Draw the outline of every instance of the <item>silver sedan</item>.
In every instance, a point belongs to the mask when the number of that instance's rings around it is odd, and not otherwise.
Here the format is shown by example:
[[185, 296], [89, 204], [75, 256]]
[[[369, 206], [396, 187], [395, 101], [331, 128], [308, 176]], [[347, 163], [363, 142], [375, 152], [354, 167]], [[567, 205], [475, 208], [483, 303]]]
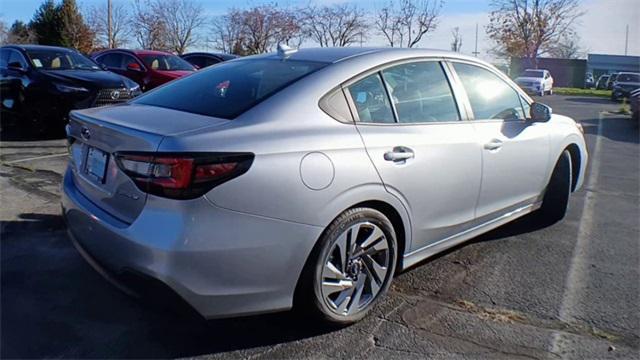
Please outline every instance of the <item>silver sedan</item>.
[[296, 303], [335, 323], [350, 323], [361, 319], [387, 291], [394, 275], [426, 258], [529, 213], [551, 223], [564, 218], [570, 194], [581, 186], [588, 157], [581, 127], [570, 118], [552, 113], [550, 107], [534, 102], [506, 76], [482, 61], [450, 52], [408, 49], [339, 48], [294, 50], [238, 59], [217, 65], [168, 84], [123, 105], [71, 112], [68, 128], [70, 162], [64, 178], [62, 206], [70, 234], [77, 248], [94, 267], [123, 289], [132, 289], [157, 301], [176, 293], [206, 318], [241, 315], [290, 309]]

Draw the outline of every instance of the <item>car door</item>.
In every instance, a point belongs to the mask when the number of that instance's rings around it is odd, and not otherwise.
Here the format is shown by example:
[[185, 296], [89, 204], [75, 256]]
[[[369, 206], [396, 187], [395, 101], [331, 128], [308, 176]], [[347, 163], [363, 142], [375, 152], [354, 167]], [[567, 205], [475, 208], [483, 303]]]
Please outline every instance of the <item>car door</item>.
[[29, 91], [30, 82], [28, 73], [29, 69], [29, 65], [23, 55], [15, 49], [3, 49], [2, 57], [7, 60], [2, 62], [1, 70], [2, 76], [2, 108], [4, 113], [16, 116], [24, 115], [24, 111], [28, 108], [28, 101], [30, 100]]
[[444, 69], [439, 61], [420, 60], [404, 63], [366, 74], [349, 83], [345, 92], [357, 118], [356, 126], [361, 135], [367, 151], [387, 190], [403, 201], [411, 216], [412, 242], [407, 250], [416, 250], [463, 231], [474, 218], [474, 209], [480, 188], [481, 166], [481, 151], [476, 139], [473, 125], [465, 120], [458, 107]]
[[[145, 73], [146, 69], [144, 65], [133, 56], [128, 54], [121, 54], [122, 58], [122, 63], [123, 75], [131, 79], [142, 86], [144, 82]], [[135, 63], [137, 65], [131, 65]]]
[[545, 91], [549, 91], [552, 90], [553, 84], [553, 79], [548, 71], [546, 71], [544, 72], [545, 80], [544, 78], [545, 87]]
[[455, 70], [456, 77], [466, 93], [473, 125], [476, 130], [479, 142], [482, 146], [482, 185], [475, 215], [480, 219], [493, 217], [533, 203], [541, 193], [545, 185], [549, 154], [549, 124], [545, 123], [527, 121], [528, 105], [526, 97], [518, 92], [506, 79], [495, 70], [475, 64], [460, 62], [452, 62], [450, 67]]

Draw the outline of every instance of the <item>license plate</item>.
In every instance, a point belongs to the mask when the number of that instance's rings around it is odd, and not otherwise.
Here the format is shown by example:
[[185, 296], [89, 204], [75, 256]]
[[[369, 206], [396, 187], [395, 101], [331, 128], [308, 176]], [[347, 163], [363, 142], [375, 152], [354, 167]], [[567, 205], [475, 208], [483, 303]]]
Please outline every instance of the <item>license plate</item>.
[[88, 150], [86, 165], [86, 173], [91, 176], [95, 178], [99, 183], [104, 183], [105, 173], [106, 175], [107, 166], [108, 154], [98, 149], [93, 147], [89, 147]]

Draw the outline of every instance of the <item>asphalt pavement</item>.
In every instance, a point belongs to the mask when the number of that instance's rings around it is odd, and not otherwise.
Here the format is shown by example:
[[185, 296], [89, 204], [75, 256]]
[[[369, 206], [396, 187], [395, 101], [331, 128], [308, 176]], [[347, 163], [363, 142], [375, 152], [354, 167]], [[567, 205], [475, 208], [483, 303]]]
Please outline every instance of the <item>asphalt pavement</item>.
[[76, 252], [66, 235], [59, 207], [59, 187], [66, 160], [66, 147], [63, 139], [37, 140], [10, 133], [0, 143], [1, 296], [1, 358], [153, 358], [182, 357], [217, 358], [341, 358], [396, 359], [450, 358], [567, 359], [640, 358], [640, 144], [637, 125], [627, 116], [614, 114], [621, 106], [598, 98], [550, 96], [541, 99], [558, 113], [575, 118], [583, 124], [591, 157], [584, 188], [572, 196], [568, 215], [562, 222], [546, 228], [528, 216], [422, 263], [396, 277], [388, 295], [363, 322], [342, 329], [323, 327], [294, 312], [231, 319], [204, 321], [186, 311], [167, 309], [126, 296], [100, 277]]

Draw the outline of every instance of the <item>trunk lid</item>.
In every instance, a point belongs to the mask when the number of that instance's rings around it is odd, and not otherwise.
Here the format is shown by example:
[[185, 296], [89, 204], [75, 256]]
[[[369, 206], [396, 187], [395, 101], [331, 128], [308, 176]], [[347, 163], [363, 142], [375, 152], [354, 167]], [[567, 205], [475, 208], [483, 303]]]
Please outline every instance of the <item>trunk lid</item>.
[[115, 158], [116, 152], [156, 152], [160, 144], [165, 137], [226, 124], [230, 121], [157, 107], [140, 105], [125, 105], [75, 111], [71, 112], [68, 130], [68, 136], [71, 142], [70, 151], [71, 158], [70, 162], [74, 181], [80, 192], [96, 205], [113, 216], [126, 223], [132, 223], [142, 211], [148, 195], [139, 189], [135, 184], [117, 165]]

